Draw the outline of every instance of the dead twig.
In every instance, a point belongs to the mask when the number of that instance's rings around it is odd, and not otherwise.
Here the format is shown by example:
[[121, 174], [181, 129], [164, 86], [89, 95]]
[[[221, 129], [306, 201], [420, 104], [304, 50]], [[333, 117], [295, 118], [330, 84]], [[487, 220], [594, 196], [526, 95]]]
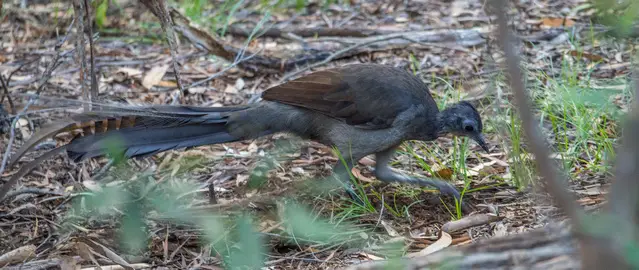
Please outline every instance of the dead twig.
[[95, 50], [93, 42], [93, 33], [92, 26], [91, 13], [89, 5], [88, 0], [84, 0], [84, 5], [86, 22], [84, 25], [86, 29], [89, 39], [90, 64], [90, 81], [91, 79], [90, 91], [91, 101], [93, 101], [97, 98], [99, 94], [98, 89], [98, 85], [95, 68], [95, 61], [94, 54]]
[[[579, 269], [579, 262], [576, 258], [576, 245], [572, 232], [565, 227], [554, 224], [529, 232], [485, 239], [468, 245], [451, 247], [426, 256], [421, 256], [409, 259], [404, 257], [397, 263], [402, 266], [393, 269], [439, 269], [444, 267], [458, 269], [510, 269], [514, 268], [529, 269]], [[377, 270], [388, 269], [389, 264], [385, 261], [373, 261], [341, 268], [351, 270]]]
[[4, 76], [0, 74], [0, 87], [2, 87], [4, 91], [4, 95], [1, 100], [0, 98], [0, 103], [3, 102], [5, 97], [6, 97], [10, 107], [10, 110], [11, 114], [15, 114], [16, 112], [16, 110], [12, 99], [11, 98], [8, 88], [8, 86], [4, 79]]
[[[11, 107], [11, 114], [15, 115], [17, 111], [14, 106], [12, 102], [11, 96], [8, 88], [10, 87], [10, 83], [13, 76], [15, 74], [27, 65], [28, 65], [35, 62], [40, 58], [34, 58], [34, 59], [27, 61], [23, 63], [15, 69], [11, 71], [7, 77], [2, 81], [2, 85], [5, 91], [6, 96]], [[0, 80], [2, 80], [2, 75], [0, 75]], [[0, 102], [2, 102], [4, 98], [4, 96], [3, 95], [3, 99], [0, 100]]]
[[253, 31], [251, 36], [247, 40], [244, 45], [236, 56], [231, 64], [220, 71], [202, 80], [193, 83], [187, 88], [190, 88], [198, 86], [208, 82], [218, 77], [223, 74], [227, 71], [239, 65], [243, 62], [249, 60], [254, 57], [258, 55], [261, 51], [256, 52], [244, 58], [245, 51], [246, 52], [252, 38], [252, 37], [256, 35], [258, 31], [263, 25], [267, 21], [267, 16], [264, 16]]
[[223, 69], [218, 72], [215, 73], [206, 78], [196, 82], [192, 83], [188, 88], [193, 88], [193, 87], [201, 85], [210, 81], [222, 75], [227, 71], [235, 67], [241, 63], [242, 62], [250, 59], [254, 57], [259, 54], [260, 51], [256, 52], [251, 55], [240, 59], [236, 61], [235, 61]]
[[[330, 36], [345, 37], [368, 37], [389, 34], [394, 32], [390, 30], [368, 29], [360, 28], [345, 28], [341, 27], [339, 28], [319, 27], [296, 29], [289, 30], [273, 27], [268, 29], [261, 34], [260, 37], [264, 37], [279, 38], [284, 37], [289, 34], [292, 34], [296, 36], [305, 38], [312, 37], [326, 37]], [[228, 29], [228, 33], [237, 36], [248, 37], [251, 32], [243, 26], [236, 24], [231, 24]]]
[[[425, 46], [436, 47], [457, 50], [467, 53], [471, 52], [464, 48], [460, 48], [442, 44], [437, 44], [433, 42], [456, 41], [451, 39], [457, 36], [461, 36], [463, 41], [464, 36], [470, 35], [474, 36], [479, 34], [481, 31], [470, 29], [472, 30], [461, 30], [457, 33], [442, 35], [437, 31], [403, 32], [361, 39], [341, 40], [343, 44], [351, 43], [355, 40], [359, 41], [345, 48], [339, 50], [331, 54], [323, 60], [315, 63], [304, 68], [289, 73], [282, 77], [278, 83], [282, 83], [297, 75], [309, 70], [325, 64], [351, 51], [377, 43], [393, 40], [404, 40], [396, 44], [388, 44], [396, 46], [401, 45], [419, 44]], [[467, 42], [467, 43], [476, 45], [477, 41], [472, 41], [478, 38], [473, 38], [473, 39]], [[334, 39], [330, 41], [336, 41]]]
[[[3, 175], [7, 165], [9, 157], [11, 153], [12, 145], [15, 139], [15, 127], [18, 121], [22, 116], [35, 101], [35, 99], [30, 99], [21, 112], [17, 115], [16, 115], [11, 123], [10, 128], [10, 137], [4, 154], [2, 159], [2, 163], [0, 165], [0, 176]], [[4, 196], [0, 196], [1, 199]]]
[[[360, 53], [374, 51], [381, 51], [417, 43], [428, 46], [432, 43], [454, 43], [462, 47], [475, 46], [486, 42], [482, 36], [489, 29], [482, 27], [467, 29], [448, 29], [424, 31], [413, 31], [361, 38], [344, 39], [343, 44], [354, 44], [333, 54], [323, 50], [318, 53], [297, 55], [287, 59], [283, 59], [258, 55], [249, 61], [244, 62], [238, 66], [244, 70], [274, 73], [292, 70], [299, 66], [315, 63], [311, 68], [318, 66], [339, 58], [351, 57]], [[195, 46], [227, 60], [236, 59], [237, 55], [243, 53], [236, 48], [224, 44], [212, 35], [192, 25], [190, 21], [176, 10], [171, 8], [170, 14], [175, 26], [175, 30], [184, 36]], [[435, 46], [460, 50], [466, 50], [440, 44]], [[291, 34], [287, 36], [293, 39], [299, 39]], [[374, 43], [379, 46], [366, 46]], [[299, 74], [293, 71], [292, 75]], [[382, 41], [387, 41], [380, 45]], [[301, 43], [310, 41], [306, 40]]]
[[[85, 39], [84, 31], [85, 29], [85, 15], [86, 17], [84, 6], [83, 8], [84, 2], [83, 0], [74, 0], [73, 3], [74, 11], [76, 15], [75, 19], [76, 19], [78, 23], [76, 29], [76, 34], [75, 45], [77, 56], [77, 61], [79, 62], [80, 70], [80, 83], [84, 100], [91, 101], [91, 93], [87, 84], [87, 76], [86, 57], [86, 53], [84, 49]], [[84, 104], [84, 111], [88, 111], [91, 109], [90, 104]]]
[[[36, 102], [39, 95], [40, 95], [46, 84], [51, 77], [53, 72], [59, 65], [59, 59], [74, 50], [60, 52], [61, 46], [66, 40], [71, 31], [67, 31], [67, 34], [55, 45], [54, 49], [57, 53], [52, 59], [40, 80], [39, 85], [34, 96], [30, 99], [21, 112], [14, 117], [10, 127], [10, 137], [2, 159], [2, 163], [0, 165], [0, 176], [4, 174], [11, 151], [13, 143], [15, 139], [15, 127], [18, 120], [25, 114], [29, 107], [31, 105]], [[9, 191], [14, 184], [19, 180], [20, 176], [14, 176], [9, 181], [0, 186], [0, 198], [3, 198]], [[75, 18], [70, 24], [69, 29], [75, 24]], [[22, 168], [20, 171], [29, 170], [33, 168]], [[57, 151], [50, 151], [54, 153]]]
[[16, 196], [24, 194], [48, 195], [63, 196], [64, 194], [59, 192], [53, 191], [47, 189], [37, 188], [23, 188], [18, 190], [17, 190], [7, 193], [4, 197], [0, 198], [0, 203]]
[[353, 50], [357, 48], [366, 46], [374, 43], [392, 39], [402, 38], [402, 34], [395, 35], [383, 36], [384, 37], [374, 39], [359, 43], [357, 43], [343, 49], [337, 51], [333, 53], [326, 58], [324, 60], [308, 66], [302, 69], [297, 70], [289, 73], [284, 76], [279, 80], [278, 84], [282, 83], [295, 76], [312, 69], [325, 64], [331, 61], [335, 58], [349, 51]]
[[174, 28], [174, 22], [170, 14], [165, 0], [141, 0], [142, 3], [149, 8], [152, 12], [160, 21], [161, 27], [166, 37], [167, 41], [169, 45], [172, 61], [172, 65], [176, 79], [177, 85], [180, 92], [180, 97], [176, 99], [172, 99], [174, 104], [183, 98], [184, 95], [186, 94], [185, 89], [182, 84], [180, 75], [179, 70], [179, 63], [177, 59], [178, 53], [178, 48], [175, 35]]
[[469, 228], [481, 225], [487, 224], [498, 221], [504, 218], [499, 216], [488, 214], [478, 214], [474, 215], [468, 216], [458, 220], [450, 221], [446, 223], [442, 226], [442, 231], [446, 232], [450, 234], [456, 233]]
[[283, 188], [274, 191], [261, 194], [251, 197], [252, 198], [239, 199], [211, 205], [206, 205], [194, 207], [190, 209], [196, 213], [199, 211], [212, 211], [210, 210], [222, 211], [246, 207], [249, 205], [270, 204], [268, 205], [275, 204], [274, 198], [280, 197], [287, 193], [288, 189], [287, 188]]

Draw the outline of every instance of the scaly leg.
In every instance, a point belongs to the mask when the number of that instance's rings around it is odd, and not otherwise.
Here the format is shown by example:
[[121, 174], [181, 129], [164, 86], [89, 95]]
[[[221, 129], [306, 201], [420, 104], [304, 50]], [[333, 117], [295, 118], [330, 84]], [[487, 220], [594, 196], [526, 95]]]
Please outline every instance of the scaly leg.
[[[343, 184], [345, 190], [349, 197], [358, 203], [364, 205], [363, 201], [358, 194], [354, 191], [353, 186], [350, 180], [350, 171], [353, 167], [355, 162], [362, 158], [352, 158], [348, 156], [343, 156], [344, 162], [342, 159], [338, 159], [337, 163], [333, 169], [333, 173], [332, 177], [334, 177], [338, 181]], [[345, 153], [344, 151], [340, 153]]]
[[438, 189], [442, 194], [455, 197], [457, 200], [461, 201], [461, 196], [457, 189], [450, 183], [435, 179], [423, 178], [414, 177], [395, 172], [392, 169], [388, 164], [395, 153], [395, 147], [394, 147], [384, 151], [376, 153], [376, 161], [375, 174], [378, 179], [385, 182], [395, 182], [415, 184], [422, 186], [430, 186]]

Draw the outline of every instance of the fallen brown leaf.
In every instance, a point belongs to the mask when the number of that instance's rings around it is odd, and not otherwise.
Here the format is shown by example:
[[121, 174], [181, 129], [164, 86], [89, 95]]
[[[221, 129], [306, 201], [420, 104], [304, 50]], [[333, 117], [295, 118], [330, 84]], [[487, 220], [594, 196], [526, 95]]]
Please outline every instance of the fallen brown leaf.
[[453, 174], [453, 170], [449, 168], [444, 168], [435, 172], [435, 176], [442, 179], [449, 180], [451, 179]]
[[160, 65], [162, 66], [157, 66], [148, 71], [146, 75], [144, 77], [142, 81], [142, 86], [146, 88], [146, 89], [150, 89], [154, 86], [158, 84], [162, 79], [168, 69], [169, 65]]
[[177, 87], [177, 83], [173, 81], [165, 81], [163, 80], [159, 82], [155, 85], [157, 86], [169, 88], [172, 88]]
[[449, 233], [453, 233], [461, 231], [468, 228], [486, 224], [497, 221], [498, 221], [504, 218], [502, 217], [490, 214], [478, 214], [476, 215], [468, 216], [461, 219], [448, 222], [442, 226], [442, 231]]
[[452, 239], [451, 235], [443, 231], [442, 230], [440, 238], [437, 241], [420, 251], [418, 252], [410, 253], [405, 257], [412, 258], [413, 258], [427, 255], [443, 249], [451, 245], [452, 243]]
[[383, 260], [385, 259], [368, 253], [360, 252], [362, 253], [359, 253], [360, 256], [368, 258], [371, 260], [375, 261], [379, 260]]
[[366, 157], [362, 158], [359, 162], [361, 164], [367, 166], [374, 166], [376, 164], [375, 160], [372, 160], [372, 159], [368, 157]]
[[566, 26], [568, 27], [573, 26], [575, 22], [573, 20], [566, 18], [543, 18], [542, 21], [542, 25], [548, 27], [557, 27]]
[[107, 247], [95, 241], [91, 240], [89, 240], [91, 243], [102, 249], [102, 254], [104, 255], [115, 263], [125, 267], [131, 267], [131, 266], [128, 262], [113, 251]]
[[381, 224], [384, 228], [388, 234], [389, 236], [394, 237], [400, 236], [400, 234], [385, 221], [383, 220], [382, 219]]
[[466, 235], [462, 235], [464, 236], [458, 237], [453, 239], [451, 245], [456, 245], [467, 242], [469, 240], [471, 240], [470, 236]]
[[28, 246], [23, 246], [10, 251], [0, 256], [0, 265], [4, 266], [25, 261], [35, 255], [36, 247], [35, 245], [26, 245]]
[[356, 178], [360, 180], [365, 182], [372, 183], [374, 182], [374, 179], [364, 176], [362, 174], [360, 170], [356, 168], [353, 168], [351, 171]]
[[591, 61], [601, 61], [605, 59], [602, 56], [589, 53], [585, 52], [580, 52], [576, 50], [572, 50], [568, 52], [570, 53], [569, 54], [574, 57], [580, 57], [585, 58]]

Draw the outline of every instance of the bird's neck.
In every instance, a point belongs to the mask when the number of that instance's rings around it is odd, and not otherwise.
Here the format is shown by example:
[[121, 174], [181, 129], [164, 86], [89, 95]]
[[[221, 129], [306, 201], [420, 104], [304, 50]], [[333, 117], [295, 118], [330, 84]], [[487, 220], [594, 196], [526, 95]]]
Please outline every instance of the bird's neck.
[[436, 127], [435, 131], [435, 135], [436, 137], [440, 137], [444, 136], [448, 133], [445, 128], [445, 120], [444, 113], [440, 112], [439, 112], [436, 117], [435, 126]]
[[414, 130], [411, 131], [409, 136], [411, 140], [415, 140], [430, 141], [437, 139], [437, 138], [445, 135], [444, 128], [444, 119], [441, 114], [442, 113], [437, 113], [433, 118], [432, 113], [430, 117], [426, 116], [420, 117], [419, 120], [424, 122], [414, 125]]

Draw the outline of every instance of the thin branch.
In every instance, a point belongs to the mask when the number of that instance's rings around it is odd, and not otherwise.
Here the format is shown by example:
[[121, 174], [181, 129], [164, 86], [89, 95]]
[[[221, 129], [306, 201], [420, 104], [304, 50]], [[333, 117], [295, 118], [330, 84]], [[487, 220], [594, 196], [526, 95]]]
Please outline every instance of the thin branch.
[[5, 94], [1, 100], [0, 98], [0, 102], [1, 102], [5, 99], [3, 98], [6, 97], [8, 101], [10, 108], [10, 110], [11, 114], [15, 114], [16, 112], [14, 104], [12, 99], [11, 98], [8, 88], [8, 84], [5, 82], [4, 77], [4, 76], [0, 74], [0, 85], [3, 89]]
[[328, 56], [327, 58], [321, 61], [298, 70], [289, 73], [284, 76], [279, 80], [278, 84], [286, 81], [295, 76], [312, 69], [326, 64], [331, 61], [335, 58], [343, 54], [355, 49], [369, 45], [375, 43], [393, 39], [404, 39], [408, 38], [404, 36], [404, 33], [382, 36], [378, 38], [366, 40], [362, 42], [358, 43], [352, 45], [337, 51]]
[[544, 186], [548, 193], [552, 195], [563, 212], [578, 225], [581, 214], [571, 195], [567, 190], [567, 181], [552, 162], [549, 157], [550, 152], [545, 143], [533, 114], [532, 105], [524, 86], [523, 77], [520, 65], [520, 59], [513, 43], [514, 38], [507, 25], [506, 9], [508, 2], [504, 0], [488, 1], [493, 4], [495, 4], [494, 9], [497, 17], [499, 40], [501, 47], [505, 54], [510, 84], [522, 123], [525, 133], [531, 144], [530, 148], [534, 155], [538, 170], [545, 182]]
[[[180, 97], [183, 98], [187, 89], [185, 89], [182, 83], [180, 73], [179, 74], [178, 49], [174, 27], [166, 4], [163, 0], [159, 2], [164, 2], [162, 5], [161, 10], [164, 15], [164, 19], [161, 19], [163, 27], [167, 40], [169, 44], [172, 61], [172, 65], [176, 79], [177, 86], [180, 91]], [[174, 101], [179, 101], [179, 99], [174, 99]]]
[[16, 190], [12, 192], [7, 193], [4, 197], [0, 197], [0, 203], [14, 197], [24, 194], [46, 195], [64, 196], [64, 193], [53, 191], [47, 189], [39, 188], [21, 188], [23, 189]]
[[[32, 60], [30, 60], [23, 63], [17, 68], [10, 72], [8, 76], [6, 77], [2, 83], [4, 85], [2, 85], [6, 92], [6, 97], [7, 97], [11, 107], [11, 114], [16, 114], [16, 111], [14, 105], [13, 106], [12, 101], [8, 88], [10, 87], [10, 83], [13, 76], [15, 74], [19, 71], [24, 67], [39, 60], [39, 58], [35, 58]], [[0, 80], [2, 80], [2, 75], [0, 75]], [[0, 100], [1, 103], [3, 101], [1, 100]]]
[[89, 37], [90, 63], [90, 74], [91, 84], [90, 89], [91, 101], [93, 101], [99, 96], [98, 89], [98, 85], [95, 68], [95, 63], [94, 52], [95, 50], [93, 42], [93, 36], [92, 23], [89, 6], [88, 0], [84, 0], [84, 3], [86, 22], [84, 25], [85, 28], [88, 32]]
[[[67, 36], [71, 33], [68, 30], [66, 36], [59, 42], [55, 45], [54, 49], [56, 53], [40, 80], [40, 84], [36, 91], [36, 93], [25, 106], [22, 111], [15, 116], [10, 127], [10, 137], [2, 159], [2, 163], [0, 165], [0, 176], [4, 173], [11, 151], [13, 143], [15, 139], [15, 127], [17, 122], [26, 112], [31, 105], [36, 102], [37, 99], [44, 88], [44, 87], [50, 78], [54, 70], [60, 65], [59, 61], [61, 57], [73, 51], [73, 50], [62, 52], [60, 52], [62, 45], [67, 39]], [[0, 198], [2, 198], [8, 191], [14, 183], [8, 182], [1, 186], [0, 187]], [[75, 23], [75, 19], [70, 23], [70, 28]]]
[[260, 50], [248, 56], [240, 59], [237, 61], [235, 61], [223, 69], [218, 72], [215, 73], [206, 78], [199, 81], [195, 82], [188, 86], [188, 88], [192, 88], [201, 85], [210, 81], [222, 75], [227, 71], [235, 67], [242, 62], [250, 59], [259, 54], [262, 50]]
[[252, 58], [261, 53], [261, 49], [249, 56], [245, 57], [243, 56], [247, 50], [249, 45], [253, 38], [263, 26], [268, 19], [269, 15], [268, 13], [264, 16], [263, 16], [245, 42], [244, 45], [236, 55], [233, 62], [231, 64], [220, 71], [202, 80], [195, 82], [187, 87], [190, 88], [206, 83], [218, 77], [223, 74], [230, 69], [238, 65], [243, 62]]
[[186, 94], [183, 85], [181, 81], [181, 77], [179, 72], [178, 59], [178, 50], [175, 38], [175, 33], [174, 28], [175, 24], [170, 14], [167, 4], [165, 0], [141, 0], [142, 3], [149, 8], [152, 13], [160, 20], [160, 24], [169, 45], [172, 61], [172, 65], [176, 79], [177, 86], [180, 91], [179, 95], [180, 97], [173, 100], [174, 103], [179, 101]]
[[[86, 43], [84, 29], [85, 31], [85, 17], [89, 14], [85, 14], [84, 1], [82, 0], [73, 0], [74, 11], [77, 17], [78, 24], [76, 28], [76, 35], [75, 44], [77, 56], [76, 60], [79, 62], [80, 70], [80, 82], [82, 91], [83, 99], [90, 101], [91, 99], [91, 92], [87, 84], [87, 74], [85, 44]], [[89, 111], [91, 108], [89, 104], [85, 104], [84, 109], [85, 111]]]
[[623, 129], [622, 142], [616, 157], [615, 171], [615, 180], [612, 185], [608, 198], [609, 205], [608, 208], [609, 213], [614, 214], [612, 218], [621, 220], [625, 222], [616, 223], [619, 227], [615, 228], [616, 232], [614, 235], [617, 241], [634, 241], [637, 236], [637, 203], [639, 199], [639, 181], [636, 180], [639, 173], [639, 144], [637, 141], [637, 135], [639, 135], [639, 101], [636, 100], [639, 95], [639, 68], [635, 68], [633, 79], [635, 90], [633, 105], [628, 114], [628, 118]]
[[11, 123], [10, 128], [10, 137], [4, 154], [2, 159], [2, 163], [0, 165], [0, 176], [4, 173], [9, 157], [11, 153], [12, 146], [16, 136], [15, 135], [15, 127], [18, 121], [22, 116], [35, 101], [35, 99], [30, 99], [23, 109], [19, 114], [15, 116]]

